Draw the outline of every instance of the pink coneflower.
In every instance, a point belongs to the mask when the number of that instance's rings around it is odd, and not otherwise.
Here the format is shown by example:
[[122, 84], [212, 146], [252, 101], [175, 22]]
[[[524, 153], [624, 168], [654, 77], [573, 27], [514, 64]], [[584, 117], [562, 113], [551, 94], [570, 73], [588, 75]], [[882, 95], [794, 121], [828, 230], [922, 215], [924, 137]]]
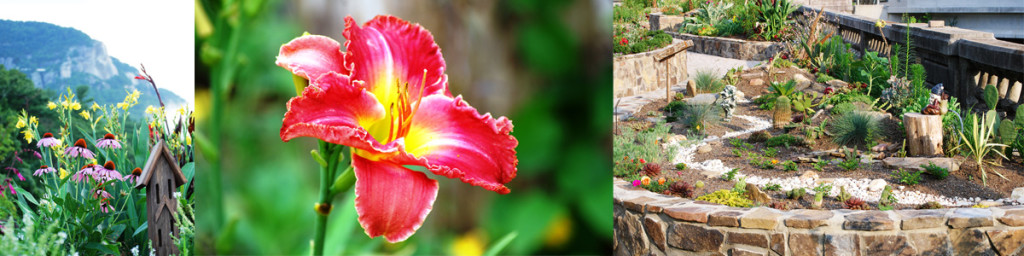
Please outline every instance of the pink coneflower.
[[105, 189], [101, 187], [94, 190], [93, 197], [95, 199], [101, 198], [102, 196], [102, 199], [106, 199], [111, 197], [111, 193], [110, 195]]
[[41, 176], [42, 174], [51, 173], [55, 172], [56, 170], [52, 167], [48, 167], [47, 165], [43, 165], [38, 169], [36, 170], [33, 175], [36, 176]]
[[60, 140], [54, 138], [52, 133], [47, 132], [43, 134], [42, 138], [38, 141], [37, 146], [40, 147], [47, 147], [51, 148], [56, 146], [60, 144]]
[[113, 134], [107, 133], [104, 137], [98, 140], [97, 139], [96, 146], [99, 148], [107, 148], [120, 149], [121, 147], [120, 143], [116, 140], [116, 138]]
[[76, 182], [81, 182], [85, 179], [87, 175], [93, 177], [93, 179], [96, 179], [96, 165], [94, 164], [88, 164], [84, 166], [83, 166], [81, 170], [77, 172], [73, 175], [72, 180]]
[[94, 153], [88, 149], [87, 150], [87, 145], [84, 139], [78, 139], [74, 144], [74, 145], [69, 147], [65, 149], [65, 154], [74, 157], [81, 157], [89, 159], [94, 159]]
[[100, 203], [100, 209], [102, 213], [107, 213], [111, 211], [114, 211], [114, 208], [109, 204], [108, 199], [102, 199]]
[[104, 182], [114, 180], [123, 180], [122, 176], [116, 169], [115, 165], [112, 161], [108, 161], [101, 167], [97, 166], [95, 169], [94, 178], [100, 182]]
[[135, 168], [131, 173], [131, 174], [124, 177], [124, 180], [131, 183], [135, 183], [141, 174], [141, 169], [139, 168]]

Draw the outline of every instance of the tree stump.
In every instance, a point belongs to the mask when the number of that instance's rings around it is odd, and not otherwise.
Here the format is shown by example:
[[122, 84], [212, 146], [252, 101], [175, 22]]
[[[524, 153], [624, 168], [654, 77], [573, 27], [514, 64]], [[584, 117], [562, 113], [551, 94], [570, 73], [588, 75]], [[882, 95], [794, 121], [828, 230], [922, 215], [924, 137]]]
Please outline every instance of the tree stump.
[[907, 135], [906, 147], [908, 155], [913, 156], [931, 156], [943, 154], [942, 139], [942, 115], [926, 115], [918, 113], [908, 113], [904, 115], [903, 120]]

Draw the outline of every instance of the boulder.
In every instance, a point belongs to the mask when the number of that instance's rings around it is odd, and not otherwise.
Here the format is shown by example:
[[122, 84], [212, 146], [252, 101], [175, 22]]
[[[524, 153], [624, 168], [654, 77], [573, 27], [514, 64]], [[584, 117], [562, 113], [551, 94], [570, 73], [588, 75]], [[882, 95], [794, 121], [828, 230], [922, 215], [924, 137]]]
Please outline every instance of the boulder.
[[960, 164], [954, 158], [936, 157], [931, 158], [927, 157], [890, 157], [882, 160], [882, 161], [886, 166], [894, 168], [902, 168], [906, 170], [924, 170], [920, 165], [928, 165], [929, 163], [933, 163], [938, 166], [945, 168], [951, 172], [960, 170]]
[[887, 184], [886, 180], [880, 179], [875, 179], [871, 181], [870, 181], [868, 185], [868, 191], [874, 192], [877, 191], [881, 191]]
[[762, 191], [755, 185], [751, 183], [747, 183], [745, 188], [749, 197], [753, 199], [754, 201], [762, 204], [766, 204], [770, 202], [771, 198], [767, 194]]
[[1017, 187], [1012, 190], [1012, 195], [1011, 193], [1010, 199], [1019, 202], [1024, 202], [1024, 187]]

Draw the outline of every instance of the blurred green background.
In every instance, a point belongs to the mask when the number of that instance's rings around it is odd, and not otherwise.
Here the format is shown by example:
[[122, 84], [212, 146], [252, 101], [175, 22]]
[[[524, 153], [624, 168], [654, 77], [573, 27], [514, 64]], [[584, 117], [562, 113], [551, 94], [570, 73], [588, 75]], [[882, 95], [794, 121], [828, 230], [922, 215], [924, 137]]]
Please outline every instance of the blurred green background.
[[453, 95], [461, 95], [479, 111], [513, 119], [519, 161], [518, 175], [508, 186], [513, 192], [503, 195], [439, 176], [440, 191], [433, 209], [422, 228], [407, 241], [390, 245], [381, 237], [370, 240], [356, 221], [351, 192], [337, 196], [329, 222], [326, 246], [327, 254], [478, 254], [512, 231], [519, 234], [500, 254], [610, 254], [612, 246], [611, 189], [611, 106], [612, 72], [610, 32], [611, 4], [600, 1], [339, 1], [196, 1], [196, 30], [197, 144], [200, 151], [197, 172], [197, 248], [201, 254], [309, 254], [314, 224], [313, 202], [317, 199], [319, 169], [308, 153], [317, 146], [314, 138], [300, 138], [286, 144], [278, 138], [286, 102], [296, 95], [289, 72], [273, 64], [281, 45], [305, 32], [329, 36], [343, 43], [344, 16], [352, 15], [360, 25], [379, 13], [393, 15], [421, 25], [432, 32], [444, 55]]

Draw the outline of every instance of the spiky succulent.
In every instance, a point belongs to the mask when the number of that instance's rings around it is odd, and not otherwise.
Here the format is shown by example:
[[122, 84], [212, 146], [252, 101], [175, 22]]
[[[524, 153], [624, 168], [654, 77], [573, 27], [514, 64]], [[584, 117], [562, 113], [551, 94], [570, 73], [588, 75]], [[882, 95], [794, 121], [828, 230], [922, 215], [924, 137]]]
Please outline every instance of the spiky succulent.
[[657, 164], [649, 162], [648, 161], [643, 168], [643, 172], [647, 175], [652, 177], [659, 176], [661, 173], [661, 166]]
[[872, 208], [865, 201], [859, 198], [850, 198], [843, 203], [843, 207], [846, 209], [857, 210], [869, 210]]
[[694, 187], [690, 184], [684, 181], [677, 181], [670, 186], [669, 190], [674, 194], [676, 194], [686, 198], [692, 198], [694, 191]]

